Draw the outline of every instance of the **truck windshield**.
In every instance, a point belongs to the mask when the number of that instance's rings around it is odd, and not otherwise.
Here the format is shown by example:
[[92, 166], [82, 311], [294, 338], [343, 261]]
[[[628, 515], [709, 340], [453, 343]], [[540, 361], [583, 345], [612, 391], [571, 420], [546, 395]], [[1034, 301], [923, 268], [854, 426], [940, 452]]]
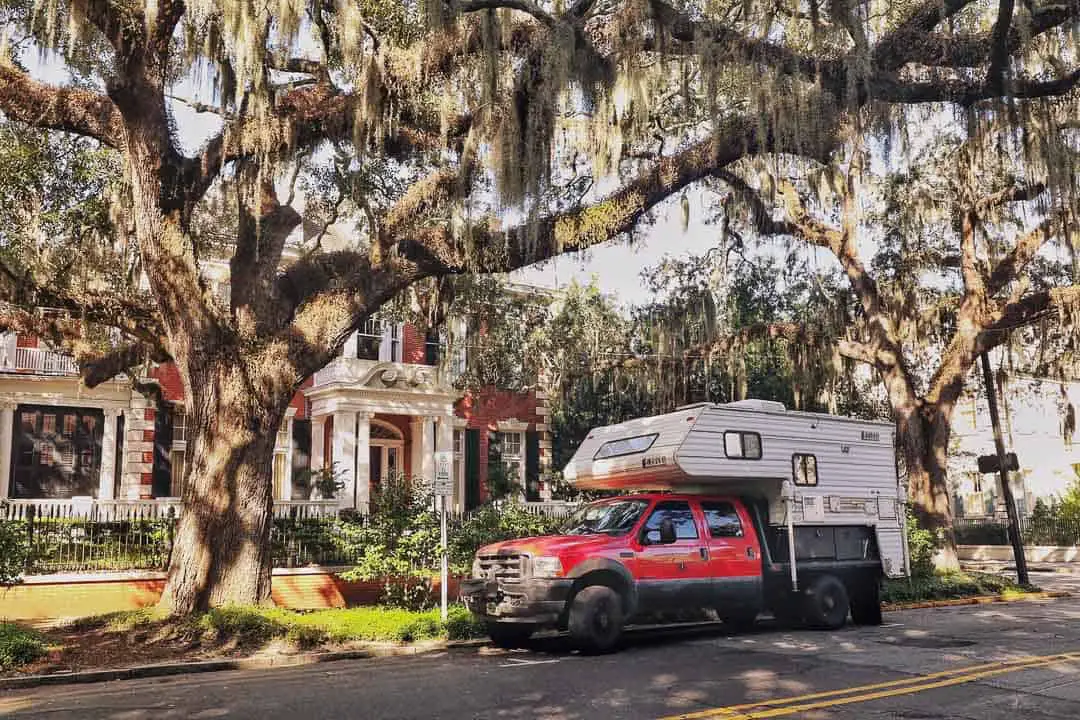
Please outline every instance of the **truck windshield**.
[[593, 503], [582, 507], [569, 517], [562, 530], [563, 535], [578, 535], [599, 534], [622, 535], [632, 530], [636, 522], [650, 503], [646, 500], [618, 500], [620, 501]]

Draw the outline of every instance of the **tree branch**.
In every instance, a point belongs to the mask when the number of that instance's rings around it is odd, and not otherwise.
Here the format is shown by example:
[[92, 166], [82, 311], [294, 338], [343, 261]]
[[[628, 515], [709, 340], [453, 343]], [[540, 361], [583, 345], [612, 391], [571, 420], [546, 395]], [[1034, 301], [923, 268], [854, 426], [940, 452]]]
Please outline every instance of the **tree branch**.
[[987, 283], [987, 291], [990, 296], [996, 295], [1018, 276], [1036, 255], [1049, 238], [1066, 224], [1070, 211], [1062, 209], [1048, 217], [1034, 229], [1018, 240], [1012, 249], [997, 265], [992, 271]]
[[41, 129], [59, 130], [89, 137], [115, 149], [123, 144], [124, 135], [123, 122], [119, 110], [108, 97], [83, 89], [54, 87], [34, 80], [26, 73], [13, 66], [4, 59], [0, 59], [0, 109], [7, 117]]
[[465, 0], [458, 5], [461, 13], [469, 13], [493, 9], [511, 9], [526, 13], [548, 27], [553, 27], [558, 24], [559, 20], [529, 0]]
[[98, 354], [86, 352], [77, 353], [75, 357], [80, 369], [80, 375], [86, 387], [93, 388], [144, 363], [148, 360], [159, 363], [171, 362], [172, 357], [162, 351], [151, 352], [144, 344], [128, 344], [114, 349], [104, 354]]
[[[1003, 92], [992, 84], [985, 81], [958, 79], [943, 79], [926, 82], [900, 80], [894, 75], [878, 73], [870, 81], [871, 94], [876, 100], [905, 104], [936, 102], [948, 102], [964, 106], [972, 106], [982, 101], [1001, 97]], [[1080, 67], [1058, 79], [1050, 81], [1036, 81], [1028, 79], [1018, 79], [1013, 82], [1009, 95], [1019, 99], [1031, 99], [1055, 97], [1067, 94], [1080, 82]]]
[[990, 58], [990, 64], [986, 80], [988, 86], [996, 88], [1001, 93], [1005, 87], [1005, 73], [1009, 57], [1009, 36], [1014, 12], [1015, 0], [999, 0], [998, 16], [992, 31], [992, 50]]

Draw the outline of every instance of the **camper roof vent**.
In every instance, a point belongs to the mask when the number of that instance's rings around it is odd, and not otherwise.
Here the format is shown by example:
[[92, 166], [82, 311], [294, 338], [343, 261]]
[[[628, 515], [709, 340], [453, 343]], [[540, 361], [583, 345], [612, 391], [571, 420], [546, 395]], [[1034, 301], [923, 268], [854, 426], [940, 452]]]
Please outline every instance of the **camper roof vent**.
[[780, 402], [756, 399], [747, 399], [736, 401], [723, 404], [723, 407], [738, 409], [752, 410], [762, 412], [786, 412], [786, 408], [784, 404]]

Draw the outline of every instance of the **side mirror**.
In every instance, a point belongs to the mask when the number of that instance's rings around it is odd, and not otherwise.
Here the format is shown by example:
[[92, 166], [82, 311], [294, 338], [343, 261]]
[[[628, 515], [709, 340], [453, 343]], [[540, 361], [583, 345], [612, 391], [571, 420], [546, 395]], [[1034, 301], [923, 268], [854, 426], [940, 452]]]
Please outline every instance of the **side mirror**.
[[660, 522], [659, 535], [659, 540], [661, 544], [672, 544], [676, 542], [677, 538], [674, 523], [670, 518], [665, 518]]

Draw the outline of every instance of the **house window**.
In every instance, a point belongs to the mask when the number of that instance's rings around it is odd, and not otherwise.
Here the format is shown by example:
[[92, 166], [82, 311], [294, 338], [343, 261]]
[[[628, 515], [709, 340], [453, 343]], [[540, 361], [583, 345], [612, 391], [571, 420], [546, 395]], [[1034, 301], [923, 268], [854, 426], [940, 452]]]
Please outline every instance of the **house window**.
[[187, 439], [186, 429], [186, 414], [182, 408], [178, 408], [173, 411], [173, 443], [186, 443]]
[[744, 432], [730, 431], [724, 433], [725, 456], [730, 459], [760, 460], [762, 456], [762, 444], [760, 434], [752, 432]]
[[983, 493], [982, 480], [982, 475], [979, 473], [972, 473], [970, 474], [972, 485], [972, 491], [975, 493]]
[[378, 319], [369, 319], [357, 332], [357, 358], [366, 360], [402, 362], [402, 326], [398, 323], [385, 322]]
[[18, 410], [19, 421], [12, 440], [11, 498], [69, 498], [75, 496], [96, 496], [99, 486], [103, 433], [102, 410], [71, 407], [22, 406]]
[[185, 476], [187, 467], [187, 428], [186, 413], [182, 407], [174, 407], [172, 414], [172, 446], [170, 450], [170, 460], [171, 470], [169, 495], [173, 497], [183, 497], [185, 486]]
[[429, 328], [425, 336], [425, 349], [424, 364], [431, 366], [437, 366], [443, 356], [445, 348], [445, 339], [442, 331], [435, 328]]
[[803, 454], [795, 454], [793, 457], [793, 470], [794, 484], [804, 486], [816, 486], [818, 483], [818, 473], [815, 455]]
[[279, 450], [286, 450], [289, 446], [289, 428], [290, 420], [286, 418], [283, 422], [277, 434], [276, 441], [276, 448]]
[[501, 461], [508, 468], [510, 476], [519, 483], [523, 481], [523, 469], [524, 465], [523, 450], [523, 432], [499, 432], [496, 437], [501, 449]]
[[463, 486], [464, 472], [464, 430], [455, 429], [453, 433], [453, 475], [456, 486]]
[[186, 466], [186, 449], [178, 449], [174, 446], [170, 453], [171, 471], [171, 482], [170, 495], [174, 497], [183, 497], [184, 489]]

